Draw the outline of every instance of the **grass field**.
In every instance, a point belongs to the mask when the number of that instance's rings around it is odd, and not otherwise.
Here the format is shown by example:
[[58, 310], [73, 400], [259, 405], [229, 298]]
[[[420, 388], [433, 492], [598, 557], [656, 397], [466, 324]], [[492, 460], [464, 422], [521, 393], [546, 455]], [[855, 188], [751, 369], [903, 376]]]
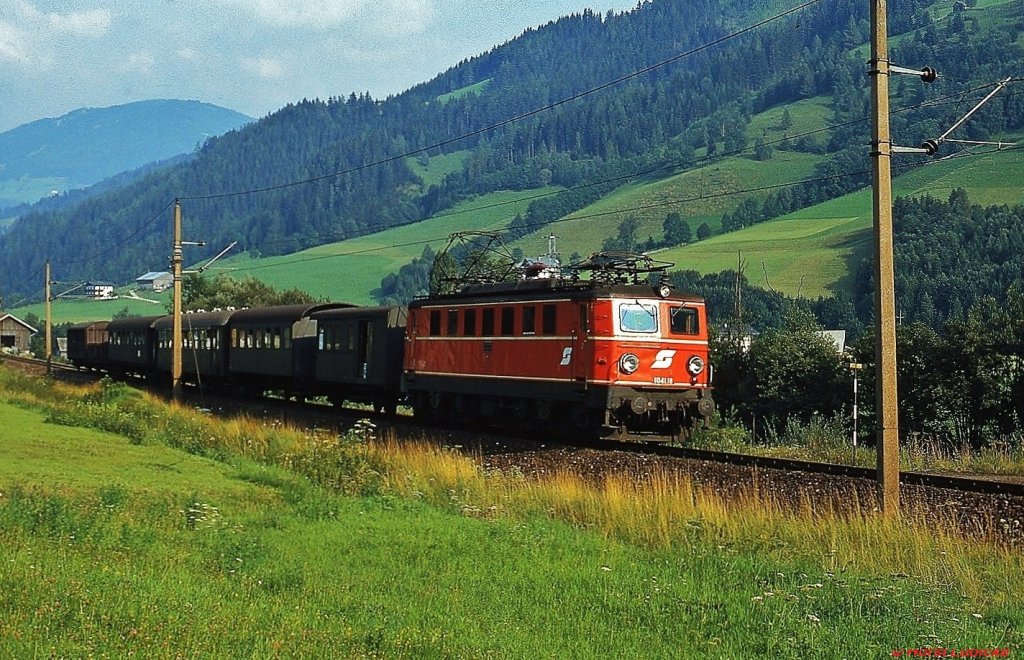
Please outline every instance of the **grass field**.
[[[1024, 615], [1015, 586], [1024, 578], [1024, 560], [1014, 551], [949, 536], [939, 524], [785, 510], [756, 496], [728, 502], [683, 480], [654, 475], [592, 483], [567, 473], [536, 480], [480, 471], [468, 457], [430, 445], [333, 441], [327, 431], [305, 432], [251, 422], [224, 422], [113, 386], [82, 390], [33, 382], [0, 369], [0, 549], [0, 656], [435, 657], [880, 657], [908, 647], [1006, 648], [1018, 654], [1024, 641]], [[82, 424], [126, 426], [130, 437], [72, 426], [78, 413]]]
[[409, 157], [406, 162], [413, 173], [421, 179], [424, 189], [428, 188], [432, 185], [440, 184], [448, 174], [461, 170], [470, 152], [465, 150], [430, 157], [426, 166], [420, 164], [416, 157]]
[[[129, 313], [141, 316], [164, 315], [171, 299], [171, 291], [166, 291], [156, 294], [149, 290], [138, 294], [142, 298], [158, 302], [154, 303], [123, 296], [113, 300], [95, 300], [59, 298], [51, 302], [51, 312], [54, 324], [101, 320], [109, 320], [116, 314], [127, 308]], [[9, 311], [16, 316], [23, 319], [31, 312], [41, 319], [45, 318], [45, 305], [41, 302], [30, 305], [22, 306]]]
[[489, 86], [491, 79], [489, 78], [466, 86], [438, 96], [437, 100], [443, 104], [456, 99], [461, 98], [469, 94], [480, 94]]

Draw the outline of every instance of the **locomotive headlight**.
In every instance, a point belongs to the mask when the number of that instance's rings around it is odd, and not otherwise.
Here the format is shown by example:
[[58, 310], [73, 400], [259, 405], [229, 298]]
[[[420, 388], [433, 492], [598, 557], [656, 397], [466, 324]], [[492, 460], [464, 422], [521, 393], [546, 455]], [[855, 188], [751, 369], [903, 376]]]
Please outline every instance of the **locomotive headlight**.
[[705, 362], [700, 356], [694, 355], [688, 360], [687, 367], [688, 372], [693, 376], [696, 376], [703, 372], [705, 366]]
[[628, 375], [633, 373], [639, 368], [639, 359], [634, 353], [626, 353], [621, 356], [618, 363], [620, 372]]

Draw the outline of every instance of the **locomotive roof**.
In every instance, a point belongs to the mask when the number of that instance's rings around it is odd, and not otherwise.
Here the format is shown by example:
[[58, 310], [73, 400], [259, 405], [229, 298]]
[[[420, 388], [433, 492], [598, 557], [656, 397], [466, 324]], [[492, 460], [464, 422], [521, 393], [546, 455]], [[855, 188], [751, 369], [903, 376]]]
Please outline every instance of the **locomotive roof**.
[[[592, 300], [602, 298], [661, 298], [657, 291], [657, 287], [647, 284], [612, 284], [590, 281], [574, 281], [548, 278], [503, 283], [468, 286], [458, 293], [427, 297], [410, 302], [410, 307], [416, 307], [437, 304], [449, 304], [515, 302], [519, 300], [558, 299], [567, 297], [578, 300]], [[703, 298], [693, 294], [673, 292], [665, 299], [683, 302], [703, 302]]]

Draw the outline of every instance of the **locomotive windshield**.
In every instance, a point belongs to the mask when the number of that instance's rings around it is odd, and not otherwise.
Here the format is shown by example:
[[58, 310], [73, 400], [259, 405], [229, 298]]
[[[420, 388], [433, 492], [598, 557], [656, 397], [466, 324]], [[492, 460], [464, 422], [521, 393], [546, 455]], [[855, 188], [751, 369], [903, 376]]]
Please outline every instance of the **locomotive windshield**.
[[619, 324], [621, 331], [631, 333], [657, 333], [658, 329], [657, 312], [657, 306], [653, 304], [646, 304], [638, 302], [632, 303], [621, 303], [618, 312]]

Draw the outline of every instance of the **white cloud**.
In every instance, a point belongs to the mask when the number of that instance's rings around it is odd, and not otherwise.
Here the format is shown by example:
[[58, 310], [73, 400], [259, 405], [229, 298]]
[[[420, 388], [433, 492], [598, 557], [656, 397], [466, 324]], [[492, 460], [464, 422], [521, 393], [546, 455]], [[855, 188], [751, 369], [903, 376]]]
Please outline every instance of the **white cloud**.
[[26, 40], [24, 36], [18, 29], [6, 22], [0, 21], [0, 61], [10, 61], [22, 63], [27, 63], [30, 59], [26, 44]]
[[179, 59], [186, 61], [195, 61], [200, 59], [200, 53], [194, 49], [190, 48], [183, 48], [178, 50], [176, 54]]
[[281, 78], [284, 74], [284, 67], [279, 61], [272, 58], [263, 57], [257, 58], [244, 58], [240, 61], [244, 69], [261, 78], [268, 79], [272, 79]]
[[102, 8], [86, 11], [63, 13], [41, 11], [31, 3], [21, 2], [19, 6], [22, 15], [29, 21], [42, 28], [47, 28], [56, 33], [65, 34], [81, 37], [100, 37], [107, 33], [112, 23], [112, 15], [110, 11]]
[[140, 51], [131, 54], [125, 59], [120, 68], [123, 72], [140, 73], [146, 75], [152, 72], [155, 61], [154, 57], [149, 53]]
[[90, 37], [94, 38], [102, 36], [109, 30], [112, 22], [111, 12], [103, 8], [84, 12], [74, 12], [67, 14], [50, 13], [46, 15], [46, 19], [56, 31], [82, 37]]
[[374, 17], [368, 21], [378, 32], [390, 35], [406, 35], [418, 33], [424, 31], [434, 18], [434, 8], [432, 0], [388, 0], [374, 9]]
[[279, 26], [317, 28], [328, 28], [347, 22], [359, 11], [365, 7], [372, 5], [372, 0], [222, 0], [251, 12], [266, 21]]

